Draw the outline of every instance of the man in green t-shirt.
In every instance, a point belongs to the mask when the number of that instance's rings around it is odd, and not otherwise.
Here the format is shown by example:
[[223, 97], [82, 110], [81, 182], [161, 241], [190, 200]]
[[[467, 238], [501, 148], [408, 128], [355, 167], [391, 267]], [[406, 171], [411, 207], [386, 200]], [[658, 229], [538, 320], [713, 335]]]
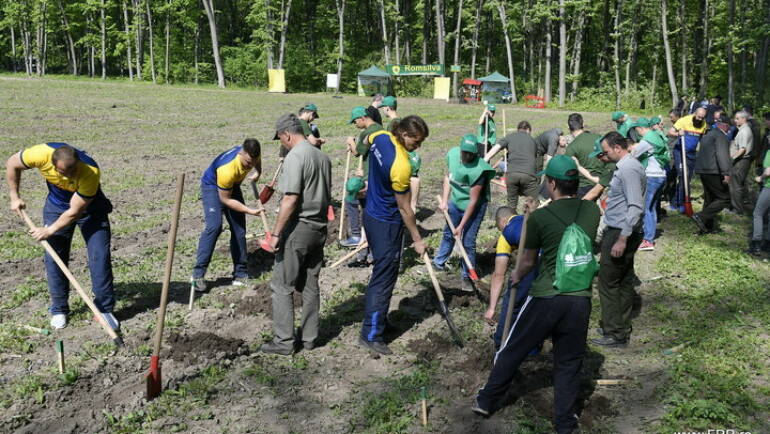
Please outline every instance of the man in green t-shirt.
[[319, 148], [325, 143], [325, 140], [320, 138], [320, 132], [315, 124], [312, 124], [312, 121], [319, 118], [317, 106], [312, 103], [308, 103], [299, 110], [298, 117], [303, 130], [304, 135], [307, 137], [309, 143]]
[[529, 296], [512, 325], [509, 335], [503, 337], [502, 347], [496, 354], [493, 367], [486, 384], [479, 392], [471, 410], [486, 417], [500, 408], [504, 397], [521, 363], [529, 352], [545, 338], [551, 336], [553, 340], [555, 397], [554, 401], [555, 427], [558, 433], [572, 432], [579, 425], [574, 413], [580, 384], [580, 371], [586, 350], [586, 340], [591, 308], [591, 286], [582, 291], [561, 293], [554, 287], [557, 253], [563, 235], [568, 225], [575, 223], [593, 240], [596, 235], [600, 218], [599, 208], [593, 203], [582, 201], [576, 197], [579, 182], [577, 166], [570, 157], [557, 155], [550, 159], [544, 172], [548, 189], [553, 201], [549, 205], [532, 212], [527, 222], [526, 235], [522, 257], [511, 274], [511, 282], [516, 285], [536, 266], [540, 250], [539, 273], [530, 290]]
[[763, 252], [770, 252], [770, 227], [763, 232], [764, 218], [770, 208], [770, 152], [766, 152], [763, 161], [763, 171], [760, 176], [754, 178], [762, 187], [753, 212], [753, 224], [752, 239], [747, 253], [758, 256]]
[[366, 110], [363, 106], [357, 106], [352, 109], [351, 114], [350, 123], [354, 124], [358, 129], [362, 130], [359, 134], [357, 138], [351, 136], [347, 138], [347, 143], [349, 151], [355, 156], [361, 158], [359, 165], [364, 171], [365, 177], [368, 172], [368, 165], [366, 164], [370, 147], [369, 136], [375, 132], [383, 130], [382, 126], [374, 121], [368, 114]]
[[479, 153], [480, 156], [484, 157], [489, 150], [491, 148], [497, 143], [496, 136], [496, 125], [494, 119], [496, 108], [495, 104], [487, 104], [479, 119], [477, 133], [477, 142], [480, 148]]
[[625, 112], [620, 111], [616, 111], [612, 113], [612, 121], [616, 123], [616, 129], [623, 137], [628, 138], [629, 136], [629, 131], [632, 127], [633, 121]]
[[[574, 138], [572, 142], [567, 146], [565, 155], [569, 157], [574, 157], [577, 161], [580, 176], [578, 189], [576, 194], [578, 198], [583, 198], [595, 185], [604, 174], [606, 169], [604, 163], [591, 155], [595, 148], [595, 142], [602, 136], [584, 131], [582, 114], [574, 113], [569, 116], [568, 122], [571, 133]], [[586, 170], [579, 170], [582, 168]]]

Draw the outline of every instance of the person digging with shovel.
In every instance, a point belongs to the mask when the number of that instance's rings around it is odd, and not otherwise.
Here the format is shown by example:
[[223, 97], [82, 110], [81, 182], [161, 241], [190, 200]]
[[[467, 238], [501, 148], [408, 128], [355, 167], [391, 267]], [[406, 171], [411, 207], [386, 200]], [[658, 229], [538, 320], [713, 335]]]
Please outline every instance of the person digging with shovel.
[[[112, 313], [115, 302], [111, 261], [111, 233], [108, 215], [112, 210], [112, 205], [102, 191], [100, 185], [101, 171], [98, 165], [88, 154], [65, 143], [51, 142], [30, 147], [14, 154], [8, 160], [6, 166], [6, 177], [9, 189], [10, 209], [19, 214], [27, 207], [19, 192], [22, 171], [37, 168], [46, 181], [48, 192], [43, 211], [44, 225], [29, 232], [36, 241], [46, 240], [65, 263], [69, 262], [71, 244], [75, 225], [79, 227], [88, 251], [88, 263], [94, 295], [94, 303], [104, 319], [113, 330], [119, 330], [120, 324]], [[57, 265], [52, 257], [46, 253], [45, 264], [48, 286], [51, 299], [49, 310], [52, 316], [50, 322], [52, 329], [63, 329], [66, 325], [69, 312], [69, 282], [64, 273]]]
[[205, 292], [207, 288], [204, 278], [218, 238], [222, 231], [222, 216], [226, 218], [230, 226], [230, 251], [234, 266], [232, 286], [244, 286], [248, 277], [247, 271], [246, 214], [256, 216], [265, 211], [245, 206], [241, 185], [253, 168], [257, 171], [248, 179], [255, 182], [261, 174], [261, 149], [259, 141], [255, 139], [246, 139], [242, 145], [236, 146], [218, 155], [204, 173], [201, 179], [201, 199], [204, 213], [205, 227], [200, 237], [197, 252], [196, 261], [191, 279], [191, 288], [198, 292]]
[[284, 147], [289, 149], [278, 185], [283, 194], [271, 239], [262, 241], [268, 243], [272, 251], [276, 252], [271, 284], [272, 298], [273, 340], [262, 345], [261, 352], [291, 356], [295, 349], [293, 292], [298, 290], [302, 295], [302, 314], [300, 339], [305, 350], [313, 350], [318, 335], [320, 296], [318, 280], [323, 261], [328, 222], [327, 210], [331, 200], [331, 160], [326, 154], [308, 142], [298, 118], [293, 113], [280, 116], [276, 124], [276, 137]]

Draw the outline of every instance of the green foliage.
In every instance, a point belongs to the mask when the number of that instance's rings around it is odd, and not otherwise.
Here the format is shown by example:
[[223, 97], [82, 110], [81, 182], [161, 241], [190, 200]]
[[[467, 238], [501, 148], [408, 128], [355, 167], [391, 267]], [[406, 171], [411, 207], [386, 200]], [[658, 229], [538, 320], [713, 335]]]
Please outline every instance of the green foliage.
[[378, 392], [366, 392], [360, 412], [362, 427], [367, 432], [386, 432], [390, 433], [403, 432], [414, 423], [414, 405], [420, 401], [420, 389], [431, 384], [432, 367], [425, 365], [418, 365], [415, 371], [406, 375], [390, 379], [384, 383], [384, 391]]

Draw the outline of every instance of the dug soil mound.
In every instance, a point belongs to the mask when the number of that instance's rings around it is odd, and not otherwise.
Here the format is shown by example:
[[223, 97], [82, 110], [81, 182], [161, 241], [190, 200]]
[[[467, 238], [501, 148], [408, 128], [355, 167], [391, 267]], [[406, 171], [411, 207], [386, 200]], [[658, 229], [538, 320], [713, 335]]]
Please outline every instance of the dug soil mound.
[[171, 349], [163, 352], [167, 354], [161, 354], [161, 358], [166, 358], [187, 364], [192, 364], [204, 359], [233, 359], [239, 355], [248, 353], [248, 348], [243, 340], [237, 339], [224, 338], [208, 332], [200, 332], [190, 335], [185, 335], [173, 333], [167, 338], [166, 342]]

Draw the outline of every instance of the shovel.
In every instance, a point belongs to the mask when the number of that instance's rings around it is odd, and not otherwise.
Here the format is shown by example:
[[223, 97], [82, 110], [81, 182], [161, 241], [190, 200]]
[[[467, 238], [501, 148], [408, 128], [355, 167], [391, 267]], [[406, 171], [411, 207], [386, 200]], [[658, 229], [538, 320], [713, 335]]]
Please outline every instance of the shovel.
[[[507, 308], [502, 338], [503, 346], [504, 346], [510, 331], [518, 284], [511, 286], [509, 300]], [[516, 267], [520, 264], [523, 254], [524, 247], [526, 239], [526, 231], [529, 214], [529, 210], [527, 209], [524, 215], [524, 219], [522, 223], [520, 239], [519, 239], [516, 263]]]
[[260, 248], [266, 251], [272, 251], [269, 244], [272, 236], [268, 226], [268, 224], [265, 213], [260, 196], [257, 190], [256, 180], [253, 181], [251, 181], [251, 188], [257, 202], [258, 209], [263, 210], [260, 214], [261, 219], [265, 235], [264, 242], [260, 242]]
[[682, 175], [684, 191], [684, 201], [683, 205], [684, 207], [686, 217], [692, 217], [693, 211], [689, 190], [689, 185], [687, 169], [687, 160], [686, 156], [685, 139], [683, 135], [680, 140], [682, 152], [681, 155], [683, 168]]
[[[456, 244], [467, 267], [469, 276], [474, 282], [478, 282], [479, 278], [475, 269], [475, 268], [470, 260], [464, 247], [462, 244], [462, 238], [458, 236], [455, 236]], [[446, 221], [453, 234], [455, 230], [455, 227], [452, 222], [447, 210], [442, 210]], [[441, 198], [438, 194], [436, 197], [439, 203], [441, 203]]]
[[183, 173], [177, 176], [176, 202], [173, 211], [173, 215], [169, 232], [165, 271], [162, 286], [160, 305], [157, 314], [157, 322], [154, 340], [154, 348], [149, 371], [146, 376], [146, 399], [151, 400], [159, 396], [162, 388], [161, 371], [159, 356], [164, 326], [169, 287], [170, 283], [174, 256], [174, 252], [184, 185], [185, 174]]
[[346, 185], [348, 180], [349, 174], [349, 169], [351, 156], [351, 152], [348, 150], [346, 160], [344, 181], [342, 185], [342, 191], [340, 203], [341, 203], [340, 222], [338, 228], [338, 241], [345, 238], [344, 227], [345, 219], [344, 221], [345, 211], [345, 203]]
[[[41, 240], [40, 243], [60, 268], [75, 289], [77, 293], [83, 300], [91, 311], [92, 311], [97, 322], [101, 325], [104, 330], [113, 341], [117, 347], [123, 347], [124, 343], [122, 339], [105, 320], [91, 299], [56, 252], [46, 240]], [[22, 209], [18, 212], [31, 231], [36, 227], [25, 211]]]
[[278, 177], [281, 171], [283, 164], [283, 160], [281, 160], [277, 169], [270, 183], [264, 186], [258, 197], [261, 203], [264, 204], [268, 202], [274, 194], [275, 190], [275, 184]]
[[450, 313], [445, 301], [442, 291], [431, 264], [431, 259], [427, 253], [423, 253], [423, 258], [439, 302], [440, 310], [446, 321], [450, 330], [451, 335], [459, 347], [463, 348], [464, 343], [462, 338], [450, 315]]
[[338, 266], [354, 256], [359, 252], [364, 249], [368, 247], [368, 241], [362, 241], [354, 250], [348, 253], [329, 266], [329, 268], [334, 268]]

